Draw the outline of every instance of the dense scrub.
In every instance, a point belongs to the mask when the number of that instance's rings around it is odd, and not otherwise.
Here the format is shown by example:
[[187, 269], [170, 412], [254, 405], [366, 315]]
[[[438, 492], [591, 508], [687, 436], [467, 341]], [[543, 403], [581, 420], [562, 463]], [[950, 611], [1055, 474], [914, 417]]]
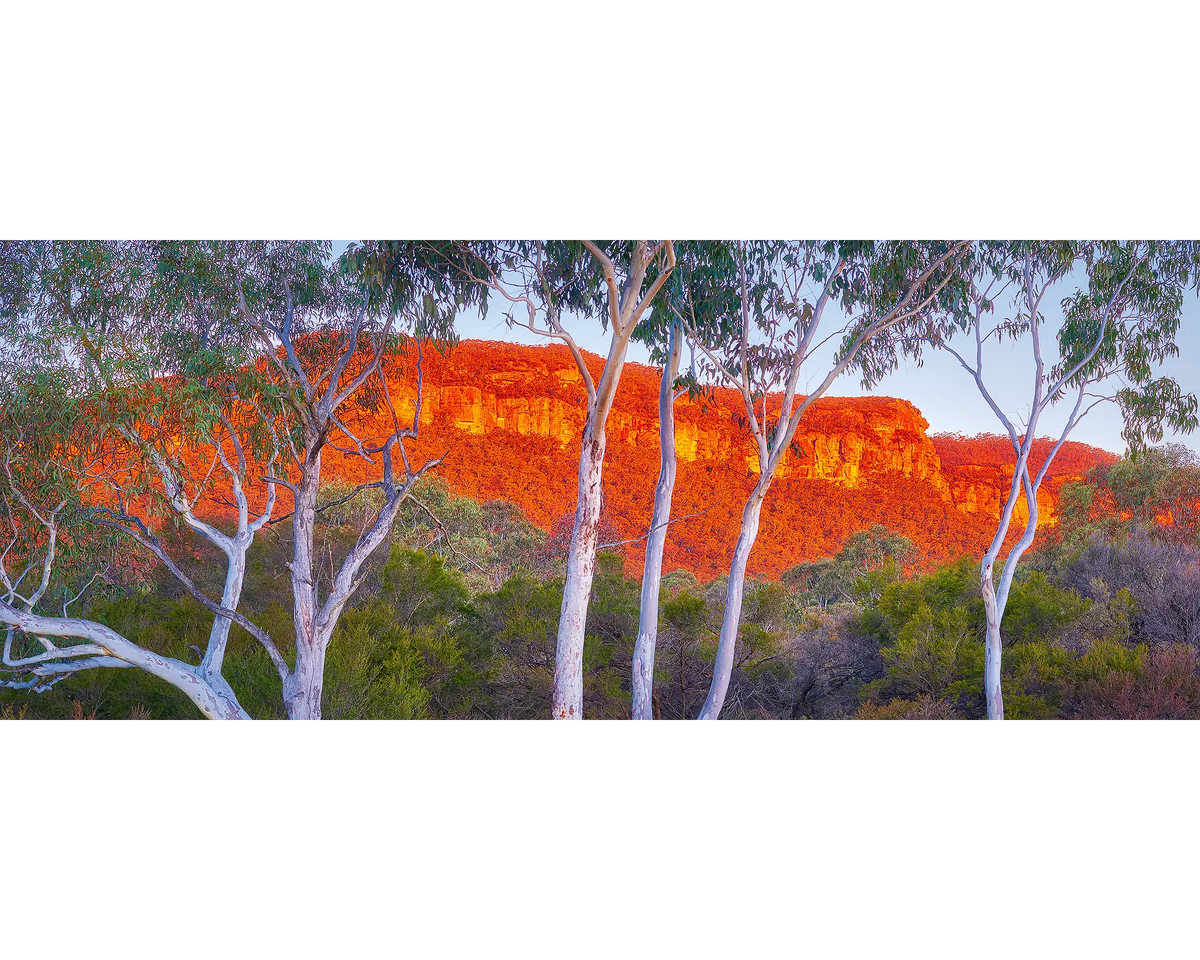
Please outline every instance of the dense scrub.
[[[1064, 491], [1066, 510], [1056, 533], [1020, 569], [1003, 622], [1005, 705], [1011, 718], [1188, 718], [1200, 716], [1200, 563], [1191, 494], [1200, 466], [1176, 449], [1104, 468]], [[456, 497], [440, 482], [431, 482], [398, 522], [388, 551], [361, 587], [331, 646], [322, 713], [329, 718], [541, 718], [549, 704], [565, 551], [561, 536], [545, 535], [510, 504]], [[984, 617], [976, 561], [968, 556], [924, 574], [906, 576], [917, 548], [911, 541], [878, 525], [850, 536], [835, 555], [749, 584], [733, 679], [723, 716], [734, 718], [981, 718]], [[707, 690], [724, 601], [724, 578], [705, 581], [677, 569], [664, 577], [654, 707], [659, 718], [694, 718]], [[588, 614], [585, 659], [586, 716], [600, 718], [629, 717], [631, 657], [638, 626], [639, 589], [618, 547], [602, 551]], [[196, 709], [175, 689], [138, 670], [93, 670], [44, 693], [0, 692], [3, 716], [86, 718], [196, 717]], [[211, 616], [166, 577], [135, 592], [124, 587], [92, 597], [87, 614], [171, 657], [198, 659], [211, 623]], [[244, 611], [278, 637], [287, 656], [291, 629], [290, 596], [282, 569], [286, 545], [273, 533], [252, 556]], [[278, 677], [260, 647], [235, 627], [225, 674], [254, 717], [283, 718]], [[323, 543], [331, 558], [371, 505], [359, 502], [324, 514]], [[176, 532], [200, 580], [220, 575], [203, 543]]]

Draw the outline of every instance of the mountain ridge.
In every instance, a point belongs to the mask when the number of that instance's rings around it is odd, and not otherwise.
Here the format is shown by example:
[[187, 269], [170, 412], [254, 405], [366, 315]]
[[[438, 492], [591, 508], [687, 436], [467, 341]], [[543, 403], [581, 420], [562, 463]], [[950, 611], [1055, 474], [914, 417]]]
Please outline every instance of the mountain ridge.
[[[897, 397], [821, 397], [806, 413], [768, 495], [750, 571], [775, 576], [794, 563], [831, 555], [854, 530], [882, 523], [912, 539], [929, 562], [945, 562], [964, 552], [977, 555], [990, 539], [1012, 476], [1011, 449], [1007, 437], [928, 434], [929, 423], [912, 403]], [[420, 438], [412, 443], [416, 457], [448, 455], [439, 472], [456, 492], [480, 499], [505, 499], [519, 504], [534, 523], [548, 530], [574, 511], [580, 437], [584, 426], [586, 391], [569, 350], [563, 345], [528, 346], [496, 341], [466, 340], [441, 353], [424, 349]], [[704, 578], [726, 570], [745, 498], [756, 478], [759, 463], [747, 430], [738, 422], [745, 412], [738, 392], [718, 387], [704, 401], [684, 397], [676, 402], [676, 449], [680, 461], [673, 516], [667, 547], [664, 569], [684, 568]], [[658, 367], [626, 363], [607, 425], [608, 444], [604, 478], [605, 518], [622, 541], [645, 535], [658, 471]], [[1059, 490], [1095, 464], [1115, 462], [1113, 453], [1069, 441], [1055, 460], [1039, 495], [1039, 527], [1054, 523]], [[411, 422], [416, 406], [416, 352], [399, 355], [388, 380], [399, 420]], [[331, 451], [326, 477], [356, 482], [366, 479], [361, 460]], [[392, 421], [382, 410], [360, 410], [356, 421], [369, 434], [386, 432]], [[625, 550], [630, 573], [640, 566], [642, 547], [637, 542]], [[592, 378], [599, 378], [604, 359], [583, 353]], [[1035, 442], [1034, 469], [1038, 468], [1052, 441]], [[1023, 500], [1015, 510], [1018, 528], [1026, 519]]]

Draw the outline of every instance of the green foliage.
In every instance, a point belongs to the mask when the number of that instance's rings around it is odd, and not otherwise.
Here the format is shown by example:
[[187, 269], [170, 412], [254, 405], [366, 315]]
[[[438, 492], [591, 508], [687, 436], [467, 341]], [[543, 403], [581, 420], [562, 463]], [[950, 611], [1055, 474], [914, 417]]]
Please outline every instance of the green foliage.
[[1059, 588], [1052, 583], [1044, 573], [1035, 571], [1024, 577], [1015, 579], [1010, 592], [1002, 624], [1002, 632], [1006, 645], [1037, 641], [1047, 641], [1058, 637], [1067, 626], [1082, 617], [1090, 608], [1091, 602], [1074, 590]]
[[891, 532], [884, 525], [876, 525], [868, 531], [858, 531], [848, 537], [842, 548], [834, 557], [797, 565], [784, 572], [783, 582], [795, 586], [804, 602], [824, 606], [834, 603], [877, 599], [888, 586], [901, 578], [903, 565], [915, 557], [916, 549], [911, 540]]
[[1136, 663], [1119, 662], [1101, 675], [1102, 667], [1077, 688], [1074, 715], [1087, 718], [1138, 719], [1194, 719], [1200, 716], [1200, 680], [1197, 651], [1193, 646], [1185, 644], [1161, 644], [1153, 647], [1140, 645], [1135, 649]]
[[977, 567], [966, 557], [953, 564], [939, 569], [930, 574], [894, 584], [883, 592], [877, 602], [864, 607], [861, 622], [863, 630], [883, 645], [893, 642], [905, 624], [916, 617], [922, 605], [927, 605], [933, 614], [956, 608], [964, 608], [971, 631], [980, 631], [984, 622], [983, 602], [979, 590]]
[[446, 241], [373, 241], [351, 243], [336, 265], [336, 270], [359, 289], [373, 309], [394, 314], [406, 310], [416, 317], [416, 334], [445, 341], [453, 337], [453, 322], [456, 312], [475, 305], [486, 316], [488, 300], [486, 287], [470, 280], [470, 275], [483, 276], [499, 268], [499, 246], [492, 242], [475, 242], [468, 246]]
[[362, 489], [340, 480], [334, 480], [323, 483], [317, 509], [317, 523], [324, 533], [349, 539], [356, 538], [359, 532], [372, 521], [384, 504], [384, 496], [382, 490], [376, 487]]
[[674, 596], [663, 600], [660, 606], [660, 621], [685, 636], [696, 639], [707, 629], [706, 602], [704, 597], [688, 591], [681, 591]]
[[1179, 444], [1170, 444], [1131, 453], [1113, 465], [1094, 469], [1084, 480], [1066, 485], [1060, 495], [1056, 548], [1067, 561], [1094, 538], [1111, 539], [1126, 538], [1140, 532], [1157, 540], [1195, 546], [1200, 545], [1200, 460], [1194, 452]]
[[322, 715], [329, 719], [418, 719], [427, 717], [431, 695], [422, 683], [425, 674], [422, 647], [446, 640], [438, 631], [399, 625], [395, 617], [396, 610], [384, 604], [373, 603], [364, 608], [347, 611], [340, 622], [327, 656]]
[[1085, 649], [1104, 641], [1127, 645], [1133, 633], [1133, 622], [1136, 606], [1131, 591], [1127, 588], [1120, 588], [1114, 593], [1104, 581], [1094, 580], [1092, 584], [1092, 601], [1085, 613], [1074, 625], [1072, 632]]
[[723, 574], [716, 577], [704, 586], [704, 597], [711, 606], [718, 607], [723, 609], [728, 588], [728, 576]]
[[742, 623], [756, 625], [770, 633], [779, 633], [798, 617], [799, 613], [791, 595], [784, 584], [770, 581], [760, 581], [748, 583], [743, 603], [742, 614]]
[[[677, 716], [686, 717], [694, 716], [707, 691], [711, 665], [715, 657], [719, 610], [723, 609], [724, 597], [722, 592], [715, 605], [706, 599], [698, 584], [660, 601], [660, 618], [655, 671], [657, 694], [661, 700], [665, 694], [673, 702], [678, 695]], [[693, 699], [687, 698], [690, 690]]]
[[892, 689], [903, 695], [927, 696], [935, 700], [943, 699], [955, 687], [982, 678], [982, 646], [971, 641], [966, 610], [960, 607], [938, 610], [936, 615], [927, 603], [921, 602], [914, 613], [901, 627], [894, 643], [884, 648], [882, 654], [887, 666]]
[[677, 569], [663, 574], [660, 586], [662, 594], [669, 596], [673, 596], [683, 590], [693, 590], [700, 586], [699, 581], [695, 574], [690, 571], [682, 569]]
[[[1002, 671], [1006, 717], [1036, 719], [1070, 715], [1082, 685], [1115, 671], [1134, 671], [1139, 655], [1128, 645], [1133, 607], [1129, 591], [1102, 592], [1093, 600], [1053, 582], [1043, 571], [1024, 572], [1014, 583], [1002, 625], [1004, 640]], [[887, 675], [863, 687], [863, 699], [881, 708], [894, 698], [911, 704], [922, 700], [953, 703], [960, 714], [972, 717], [983, 715], [984, 619], [975, 566], [965, 559], [933, 573], [889, 586], [876, 603], [866, 605], [858, 619], [859, 628], [878, 643]]]
[[[504, 717], [543, 718], [550, 693], [561, 595], [561, 579], [511, 575], [498, 590], [470, 595], [463, 578], [438, 557], [396, 545], [347, 609], [329, 649], [323, 711], [328, 718]], [[881, 719], [937, 719], [982, 716], [982, 611], [973, 564], [962, 562], [924, 576], [888, 585], [879, 598], [834, 614], [796, 608], [785, 585], [765, 581], [749, 583], [727, 715], [737, 717], [814, 715], [812, 697], [845, 691], [850, 700], [826, 701], [819, 714]], [[1133, 602], [1127, 590], [1097, 589], [1090, 601], [1038, 571], [1022, 574], [1011, 592], [1003, 665], [1006, 714], [1012, 718], [1193, 716], [1200, 711], [1200, 682], [1192, 647], [1132, 643]], [[680, 576], [681, 588], [661, 600], [655, 698], [662, 717], [694, 716], [707, 688], [724, 596]], [[0, 690], [0, 716], [81, 718], [198, 717], [197, 711], [179, 691], [138, 670], [94, 670], [65, 681], [46, 694]], [[639, 585], [625, 576], [619, 557], [600, 557], [588, 616], [585, 672], [587, 716], [628, 717], [630, 656], [638, 622]], [[86, 613], [163, 655], [196, 663], [211, 626], [211, 615], [189, 596], [156, 591], [90, 600]], [[283, 717], [278, 675], [257, 643], [234, 627], [226, 660], [226, 675], [252, 717]], [[291, 612], [281, 597], [247, 609], [279, 642], [286, 657], [292, 654]], [[249, 579], [272, 580], [270, 556]]]
[[[1045, 719], [1059, 716], [1064, 700], [1072, 691], [1080, 661], [1063, 647], [1047, 642], [1032, 641], [1004, 650], [1002, 682], [1004, 686], [1005, 715], [1013, 719]], [[982, 685], [982, 668], [979, 679]]]
[[[418, 491], [420, 505], [411, 499], [403, 505], [392, 534], [395, 541], [410, 548], [439, 555], [460, 574], [473, 593], [498, 589], [510, 577], [521, 570], [536, 575], [547, 572], [550, 566], [545, 555], [547, 533], [529, 522], [518, 506], [502, 501], [479, 502], [471, 498], [455, 496], [443, 479], [435, 476], [423, 481]], [[327, 494], [333, 496], [336, 491], [331, 487]]]
[[389, 604], [399, 624], [406, 627], [421, 623], [445, 622], [452, 623], [460, 616], [469, 596], [467, 589], [460, 575], [445, 568], [442, 558], [395, 546], [379, 574], [377, 590], [379, 597]]
[[475, 648], [485, 650], [491, 667], [489, 678], [491, 694], [487, 715], [498, 718], [543, 718], [546, 714], [552, 688], [558, 620], [561, 603], [562, 580], [541, 581], [518, 573], [507, 580], [497, 592], [481, 594], [475, 598], [460, 631]]
[[[703, 382], [735, 382], [748, 393], [749, 406], [761, 408], [755, 419], [765, 438], [782, 429], [791, 436], [797, 422], [790, 411], [769, 412], [765, 397], [773, 390], [782, 389], [794, 365], [804, 360], [827, 305], [834, 304], [855, 320], [841, 334], [839, 359], [856, 365], [865, 385], [873, 384], [896, 365], [901, 349], [919, 356], [923, 336], [880, 337], [881, 324], [890, 319], [893, 331], [921, 325], [935, 304], [960, 301], [963, 278], [957, 266], [967, 247], [951, 241], [809, 241], [677, 241], [674, 247], [677, 264], [658, 295], [655, 310], [643, 321], [637, 336], [649, 345], [654, 362], [663, 362], [670, 342], [668, 331], [682, 320], [688, 337], [706, 347], [681, 381], [701, 403], [710, 395]], [[749, 425], [749, 412], [738, 420]]]

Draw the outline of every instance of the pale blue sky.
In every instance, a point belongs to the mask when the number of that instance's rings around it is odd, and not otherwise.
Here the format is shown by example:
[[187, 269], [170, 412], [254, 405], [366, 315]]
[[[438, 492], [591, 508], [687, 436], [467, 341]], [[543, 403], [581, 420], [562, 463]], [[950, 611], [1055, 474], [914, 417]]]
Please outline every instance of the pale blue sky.
[[[999, 433], [1004, 430], [977, 390], [973, 381], [948, 352], [928, 351], [922, 367], [907, 361], [872, 390], [870, 394], [903, 398], [913, 403], [930, 423], [930, 432]], [[1032, 386], [1032, 360], [1028, 342], [990, 344], [985, 354], [985, 379], [989, 389], [1009, 416], [1020, 418], [1028, 409]], [[1200, 392], [1200, 374], [1196, 360], [1200, 355], [1200, 298], [1191, 291], [1186, 297], [1179, 339], [1180, 356], [1164, 365], [1162, 371], [1177, 378], [1185, 391]], [[462, 339], [489, 339], [540, 345], [548, 341], [518, 327], [509, 329], [504, 320], [505, 302], [493, 302], [485, 320], [473, 312], [458, 317], [457, 332]], [[1125, 452], [1120, 412], [1114, 404], [1101, 404], [1074, 428], [1070, 438], [1118, 453]], [[577, 320], [566, 325], [582, 348], [605, 355], [608, 339], [597, 323]], [[832, 345], [809, 359], [807, 382], [814, 385], [824, 378]], [[832, 385], [829, 396], [857, 396], [865, 394], [854, 374], [846, 374]], [[1043, 416], [1039, 435], [1058, 435], [1068, 411], [1051, 410]], [[650, 363], [647, 349], [635, 342], [628, 353], [631, 361]], [[1200, 433], [1187, 437], [1168, 435], [1165, 440], [1182, 442], [1194, 450], [1199, 449]], [[1056, 303], [1046, 313], [1051, 328], [1061, 316]], [[335, 242], [335, 255], [345, 248], [345, 240]]]

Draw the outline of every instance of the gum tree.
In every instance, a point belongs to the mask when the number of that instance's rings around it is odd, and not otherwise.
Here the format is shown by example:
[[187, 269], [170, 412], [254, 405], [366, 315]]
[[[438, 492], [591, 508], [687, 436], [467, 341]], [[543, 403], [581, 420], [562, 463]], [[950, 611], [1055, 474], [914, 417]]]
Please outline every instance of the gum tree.
[[[248, 718], [222, 673], [232, 622], [244, 624], [278, 665], [284, 662], [273, 642], [237, 613], [246, 571], [246, 557], [258, 532], [270, 518], [275, 499], [268, 495], [265, 506], [251, 513], [246, 493], [247, 465], [237, 431], [207, 440], [188, 438], [173, 451], [211, 457], [209, 474], [198, 478], [185, 460], [154, 451], [153, 458], [123, 442], [84, 443], [74, 452], [63, 451], [63, 437], [84, 435], [95, 427], [91, 409], [66, 395], [55, 395], [39, 384], [36, 398], [7, 391], [0, 416], [5, 549], [0, 561], [0, 621], [7, 625], [0, 685], [41, 691], [78, 672], [99, 667], [140, 667], [182, 690], [205, 716], [216, 719]], [[68, 613], [98, 579], [137, 565], [128, 540], [142, 544], [214, 617], [200, 664], [191, 664], [158, 654], [102, 624]], [[170, 556], [148, 518], [167, 519], [162, 506], [225, 555], [224, 585], [219, 599], [208, 596]], [[196, 516], [196, 503], [219, 491], [236, 502], [235, 528], [227, 533]], [[31, 651], [13, 652], [16, 631], [40, 645]], [[125, 536], [97, 538], [97, 527], [121, 532]], [[45, 611], [51, 600], [62, 601], [61, 615]], [[78, 571], [99, 565], [90, 578]], [[39, 575], [24, 589], [30, 571]], [[62, 638], [82, 642], [63, 645]]]
[[658, 405], [659, 427], [660, 471], [656, 485], [650, 523], [646, 538], [646, 549], [640, 598], [639, 627], [632, 658], [632, 698], [631, 715], [633, 719], [653, 719], [653, 676], [659, 612], [663, 555], [668, 532], [677, 466], [675, 443], [674, 405], [677, 398], [676, 385], [684, 337], [681, 323], [672, 322], [669, 328], [667, 345], [662, 365]]
[[[888, 357], [876, 344], [885, 333], [926, 323], [933, 306], [952, 293], [958, 280], [958, 265], [968, 249], [967, 242], [885, 243], [837, 241], [796, 241], [779, 243], [738, 244], [735, 252], [739, 323], [731, 337], [722, 325], [695, 325], [690, 332], [706, 360], [705, 372], [710, 379], [736, 388], [743, 400], [747, 426], [757, 455], [759, 477], [744, 506], [737, 541], [731, 563], [712, 683], [698, 719], [718, 718], [732, 677], [748, 560], [756, 539], [763, 502], [804, 414], [852, 364], [863, 370], [864, 385], [870, 385], [887, 370]], [[828, 341], [840, 344], [834, 360], [818, 370], [817, 386], [806, 395], [799, 395], [800, 376], [813, 352]]]
[[[98, 623], [35, 613], [48, 592], [18, 594], [15, 579], [0, 610], [10, 627], [5, 659], [9, 671], [27, 674], [7, 681], [37, 688], [51, 677], [96, 666], [132, 665], [147, 669], [184, 690], [207, 716], [245, 716], [219, 672], [230, 622], [240, 625], [265, 647], [279, 674], [286, 711], [292, 719], [320, 718], [325, 656], [342, 612], [363, 579], [369, 558], [388, 536], [401, 505], [440, 457], [413, 467], [404, 444], [418, 435], [421, 402], [420, 347], [417, 351], [417, 402], [411, 425], [400, 421], [388, 389], [405, 329], [420, 335], [447, 330], [456, 308], [477, 295], [477, 287], [449, 276], [446, 258], [427, 245], [381, 242], [354, 246], [338, 264], [330, 264], [328, 243], [225, 243], [53, 246], [48, 250], [6, 247], [3, 273], [4, 309], [12, 321], [3, 356], [8, 385], [23, 383], [29, 363], [43, 362], [82, 415], [72, 425], [49, 419], [39, 447], [18, 430], [33, 408], [27, 391], [6, 390], [4, 424], [12, 457], [26, 459], [9, 484], [10, 496], [28, 515], [12, 523], [13, 541], [51, 578], [63, 490], [86, 520], [151, 553], [216, 619], [200, 670], [172, 663]], [[291, 520], [295, 655], [289, 664], [267, 632], [237, 612], [247, 551], [264, 522]], [[380, 491], [372, 515], [322, 591], [315, 566], [315, 518], [334, 503], [319, 502], [323, 455], [328, 446], [370, 463], [378, 478], [358, 485], [341, 503], [371, 489]], [[161, 542], [154, 526], [169, 511], [224, 552], [229, 564], [221, 602], [205, 596]], [[224, 478], [238, 516], [233, 534], [200, 515], [196, 505], [213, 475]], [[190, 484], [181, 474], [187, 442], [211, 449], [212, 464]], [[381, 436], [360, 436], [358, 424], [380, 409], [389, 412], [391, 427]], [[15, 630], [45, 649], [25, 656], [9, 656]], [[42, 465], [52, 475], [38, 486], [46, 508], [22, 493]], [[273, 518], [279, 487], [291, 498], [291, 513]], [[48, 640], [53, 636], [87, 641], [64, 648]], [[263, 507], [251, 518], [251, 482]], [[133, 482], [146, 504], [130, 494]]]
[[[465, 282], [446, 256], [449, 239], [388, 237], [367, 239], [349, 249], [330, 272], [313, 263], [297, 264], [255, 300], [254, 259], [220, 251], [228, 285], [237, 297], [233, 316], [248, 339], [258, 345], [266, 395], [274, 397], [283, 469], [264, 477], [265, 484], [282, 486], [292, 494], [292, 512], [279, 519], [292, 521], [292, 592], [296, 650], [294, 667], [280, 671], [284, 705], [292, 722], [320, 722], [326, 655], [344, 609], [366, 576], [365, 563], [389, 536], [399, 511], [424, 476], [443, 462], [444, 455], [413, 467], [405, 442], [419, 437], [422, 399], [420, 337], [449, 336], [456, 308], [483, 300], [479, 284]], [[316, 530], [318, 513], [368, 490], [379, 491], [378, 508], [333, 573], [323, 596], [316, 575]], [[325, 448], [361, 458], [377, 470], [379, 479], [362, 483], [335, 502], [319, 503]], [[390, 393], [388, 365], [394, 363], [406, 328], [418, 337], [416, 400], [411, 426], [399, 419]], [[381, 437], [359, 437], [355, 421], [360, 414], [387, 411], [392, 425]], [[291, 283], [299, 282], [308, 302], [296, 300]]]
[[654, 719], [653, 678], [658, 629], [663, 555], [672, 520], [671, 511], [677, 467], [674, 404], [685, 393], [695, 394], [701, 389], [696, 377], [694, 345], [692, 349], [692, 367], [685, 379], [686, 386], [680, 382], [679, 372], [681, 357], [688, 330], [717, 330], [737, 301], [731, 270], [735, 263], [730, 244], [717, 242], [687, 242], [676, 245], [677, 266], [659, 295], [655, 310], [643, 324], [638, 337], [650, 345], [653, 356], [662, 362], [658, 408], [660, 464], [646, 544], [640, 600], [638, 633], [633, 652], [631, 684], [633, 719]]
[[[7, 624], [0, 685], [41, 691], [79, 672], [99, 668], [142, 668], [179, 688], [209, 718], [241, 719], [247, 716], [221, 672], [232, 622], [248, 627], [278, 665], [284, 662], [273, 642], [237, 613], [249, 549], [275, 507], [272, 493], [254, 516], [246, 493], [252, 469], [245, 448], [263, 449], [257, 410], [237, 396], [238, 381], [247, 396], [246, 381], [205, 347], [208, 337], [226, 332], [199, 315], [182, 312], [184, 292], [157, 271], [161, 264], [150, 245], [122, 243], [9, 243], [3, 249], [3, 312], [8, 325], [0, 361], [0, 493], [6, 537], [0, 560], [0, 622]], [[199, 665], [163, 656], [97, 622], [70, 615], [70, 607], [118, 571], [139, 568], [135, 542], [156, 558], [214, 615], [209, 637]], [[226, 558], [221, 599], [208, 597], [168, 554], [153, 527], [172, 517], [218, 548]], [[195, 505], [219, 491], [235, 505], [235, 529], [228, 534], [196, 516]], [[61, 613], [47, 609], [52, 599], [61, 602]]]
[[[1155, 375], [1161, 361], [1178, 355], [1177, 334], [1188, 275], [1189, 246], [1155, 241], [1024, 242], [980, 243], [974, 247], [971, 279], [962, 301], [929, 340], [953, 355], [1006, 431], [1013, 450], [1013, 476], [993, 538], [981, 560], [980, 579], [986, 612], [985, 695], [988, 719], [1005, 718], [1001, 684], [1002, 622], [1018, 561], [1034, 542], [1038, 523], [1037, 493], [1060, 449], [1083, 418], [1101, 403], [1114, 402], [1124, 415], [1124, 438], [1135, 448], [1161, 440], [1166, 424], [1181, 432], [1196, 428], [1197, 399], [1170, 377]], [[989, 385], [985, 359], [1007, 339], [1027, 344], [1032, 384], [1024, 420], [1006, 411]], [[1041, 465], [1032, 463], [1033, 445], [1047, 413], [1058, 405], [1065, 411], [1065, 421]], [[1024, 528], [1001, 562], [1017, 503], [1022, 496], [1028, 510]], [[1045, 306], [1057, 295], [1063, 320], [1050, 338]]]
[[[586, 420], [581, 441], [576, 510], [568, 557], [557, 640], [551, 715], [556, 719], [583, 719], [583, 653], [588, 603], [595, 572], [602, 497], [602, 476], [606, 442], [606, 426], [633, 334], [676, 265], [673, 241], [539, 241], [502, 244], [497, 257], [501, 264], [491, 268], [480, 255], [483, 245], [461, 244], [459, 262], [462, 275], [498, 295], [510, 307], [509, 320], [539, 336], [564, 343], [571, 352], [586, 392]], [[600, 376], [594, 379], [577, 343], [563, 323], [572, 314], [605, 330], [609, 345]]]

